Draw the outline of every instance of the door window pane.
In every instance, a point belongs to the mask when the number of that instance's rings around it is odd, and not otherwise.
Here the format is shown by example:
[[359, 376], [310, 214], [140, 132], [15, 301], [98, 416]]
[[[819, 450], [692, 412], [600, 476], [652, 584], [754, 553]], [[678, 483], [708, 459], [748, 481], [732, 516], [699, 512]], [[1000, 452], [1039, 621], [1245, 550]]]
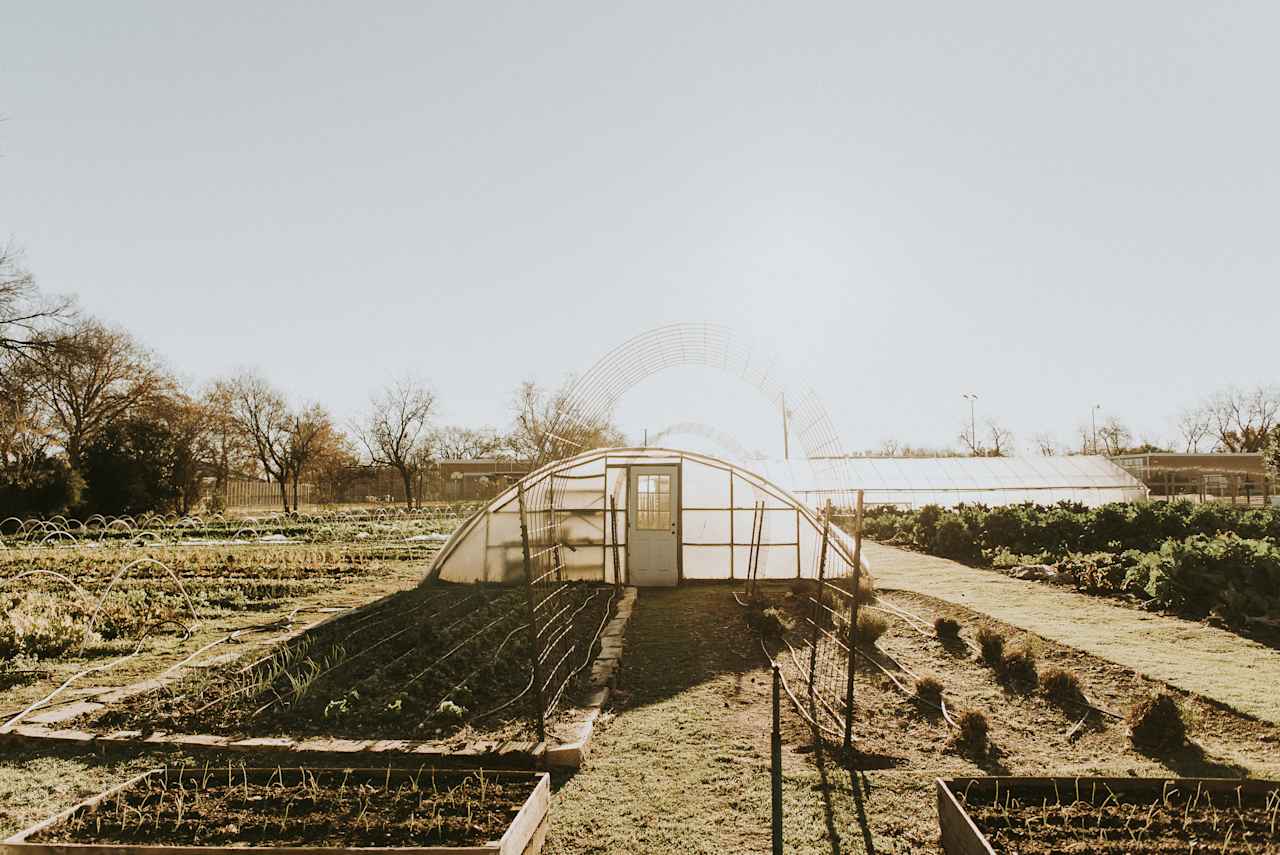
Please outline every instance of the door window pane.
[[636, 522], [637, 528], [644, 530], [665, 530], [670, 528], [672, 515], [671, 504], [671, 476], [667, 474], [638, 474], [637, 479], [637, 495]]

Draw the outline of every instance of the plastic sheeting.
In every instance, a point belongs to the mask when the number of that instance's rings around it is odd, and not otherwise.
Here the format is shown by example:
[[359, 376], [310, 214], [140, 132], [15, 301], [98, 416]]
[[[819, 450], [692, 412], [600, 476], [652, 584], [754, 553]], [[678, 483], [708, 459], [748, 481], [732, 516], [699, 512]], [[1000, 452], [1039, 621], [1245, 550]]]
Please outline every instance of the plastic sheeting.
[[1050, 457], [846, 458], [836, 461], [778, 460], [760, 461], [753, 465], [765, 476], [811, 506], [819, 506], [829, 498], [834, 504], [845, 504], [850, 492], [862, 488], [867, 506], [891, 504], [910, 509], [932, 504], [948, 507], [964, 503], [979, 503], [991, 506], [1027, 503], [1051, 504], [1066, 500], [1094, 506], [1110, 502], [1146, 500], [1149, 492], [1143, 483], [1104, 456], [1056, 456]]
[[[755, 552], [757, 577], [764, 580], [817, 576], [824, 526], [816, 512], [764, 477], [717, 458], [674, 449], [600, 449], [550, 464], [522, 479], [527, 496], [539, 485], [538, 497], [549, 496], [554, 510], [559, 572], [565, 580], [615, 581], [615, 561], [623, 583], [628, 582], [626, 539], [629, 466], [671, 465], [679, 466], [679, 578], [690, 580], [746, 579], [752, 561], [752, 528], [760, 521], [759, 549]], [[519, 501], [519, 484], [499, 495], [461, 526], [435, 559], [430, 573], [443, 581], [512, 583], [524, 580]], [[851, 572], [853, 547], [849, 538], [833, 526], [824, 575], [833, 579]]]

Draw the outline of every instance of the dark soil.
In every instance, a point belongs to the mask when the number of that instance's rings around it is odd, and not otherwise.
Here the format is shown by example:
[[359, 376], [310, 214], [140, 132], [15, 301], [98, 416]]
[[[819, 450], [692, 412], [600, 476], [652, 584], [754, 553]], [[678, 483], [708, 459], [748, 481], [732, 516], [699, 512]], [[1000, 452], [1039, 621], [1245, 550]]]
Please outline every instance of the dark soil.
[[269, 770], [206, 766], [158, 771], [31, 838], [32, 842], [144, 845], [220, 846], [238, 845], [368, 847], [481, 844], [501, 837], [538, 783], [533, 774], [441, 771], [428, 769], [363, 771], [290, 768]]
[[958, 785], [956, 796], [996, 850], [1031, 855], [1054, 853], [1186, 853], [1190, 844], [1193, 851], [1232, 853], [1280, 853], [1280, 826], [1276, 825], [1280, 808], [1280, 786], [1263, 793], [1234, 793], [1211, 795], [1193, 786], [1169, 782], [1157, 790], [1113, 792], [1109, 787], [1082, 780], [1078, 788], [1019, 785], [1010, 790], [1002, 787], [998, 795], [990, 787], [965, 793]]
[[[254, 662], [237, 662], [188, 677], [175, 687], [140, 695], [96, 716], [92, 727], [229, 735], [427, 738], [452, 735], [465, 727], [501, 729], [509, 738], [531, 731], [535, 705], [530, 692], [529, 641], [523, 588], [426, 584], [316, 627]], [[612, 587], [570, 585], [563, 614], [573, 618], [568, 637], [575, 646], [564, 667], [565, 672], [590, 664], [590, 645], [608, 610]], [[565, 696], [569, 702], [584, 687], [590, 669], [582, 667]]]

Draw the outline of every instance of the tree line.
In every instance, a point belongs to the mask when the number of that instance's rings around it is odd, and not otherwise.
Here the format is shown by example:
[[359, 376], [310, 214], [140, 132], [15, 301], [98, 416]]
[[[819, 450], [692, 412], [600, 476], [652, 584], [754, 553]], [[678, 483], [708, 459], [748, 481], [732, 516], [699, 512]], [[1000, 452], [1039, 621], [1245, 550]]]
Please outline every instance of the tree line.
[[[397, 472], [409, 507], [421, 503], [422, 479], [443, 459], [508, 458], [534, 460], [560, 451], [553, 427], [567, 415], [568, 389], [549, 391], [531, 382], [520, 383], [512, 397], [512, 425], [504, 431], [437, 424], [439, 403], [429, 384], [417, 377], [399, 377], [373, 393], [362, 416], [343, 425], [318, 401], [294, 401], [256, 370], [244, 369], [189, 388], [126, 330], [83, 314], [72, 301], [43, 295], [11, 246], [0, 250], [0, 517], [165, 512], [190, 513], [200, 504], [217, 511], [231, 479], [269, 480], [276, 488], [283, 511], [298, 509], [305, 482], [332, 496], [375, 466]], [[574, 434], [583, 449], [626, 442], [607, 419]]]
[[[1225, 386], [1182, 410], [1173, 420], [1173, 436], [1162, 440], [1139, 436], [1118, 416], [1108, 415], [1099, 422], [1080, 423], [1076, 427], [1071, 440], [1064, 442], [1048, 431], [1030, 436], [1030, 452], [1044, 456], [1096, 454], [1110, 456], [1129, 454], [1169, 452], [1184, 453], [1263, 453], [1276, 478], [1280, 478], [1280, 385], [1258, 385], [1253, 387]], [[942, 448], [914, 446], [895, 439], [885, 439], [878, 448], [864, 452], [861, 456], [912, 457], [1010, 456], [1019, 453], [1018, 440], [999, 418], [990, 417], [981, 421], [965, 420], [960, 427], [957, 446]]]

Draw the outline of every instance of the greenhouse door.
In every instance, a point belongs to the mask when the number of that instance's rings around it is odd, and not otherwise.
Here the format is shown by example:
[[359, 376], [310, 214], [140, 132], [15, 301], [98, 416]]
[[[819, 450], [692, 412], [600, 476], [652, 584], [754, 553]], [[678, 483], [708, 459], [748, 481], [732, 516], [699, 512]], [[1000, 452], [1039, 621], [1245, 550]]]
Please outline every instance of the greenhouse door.
[[630, 468], [629, 485], [629, 529], [627, 541], [629, 577], [631, 584], [639, 586], [675, 586], [678, 582], [679, 466], [636, 466]]

